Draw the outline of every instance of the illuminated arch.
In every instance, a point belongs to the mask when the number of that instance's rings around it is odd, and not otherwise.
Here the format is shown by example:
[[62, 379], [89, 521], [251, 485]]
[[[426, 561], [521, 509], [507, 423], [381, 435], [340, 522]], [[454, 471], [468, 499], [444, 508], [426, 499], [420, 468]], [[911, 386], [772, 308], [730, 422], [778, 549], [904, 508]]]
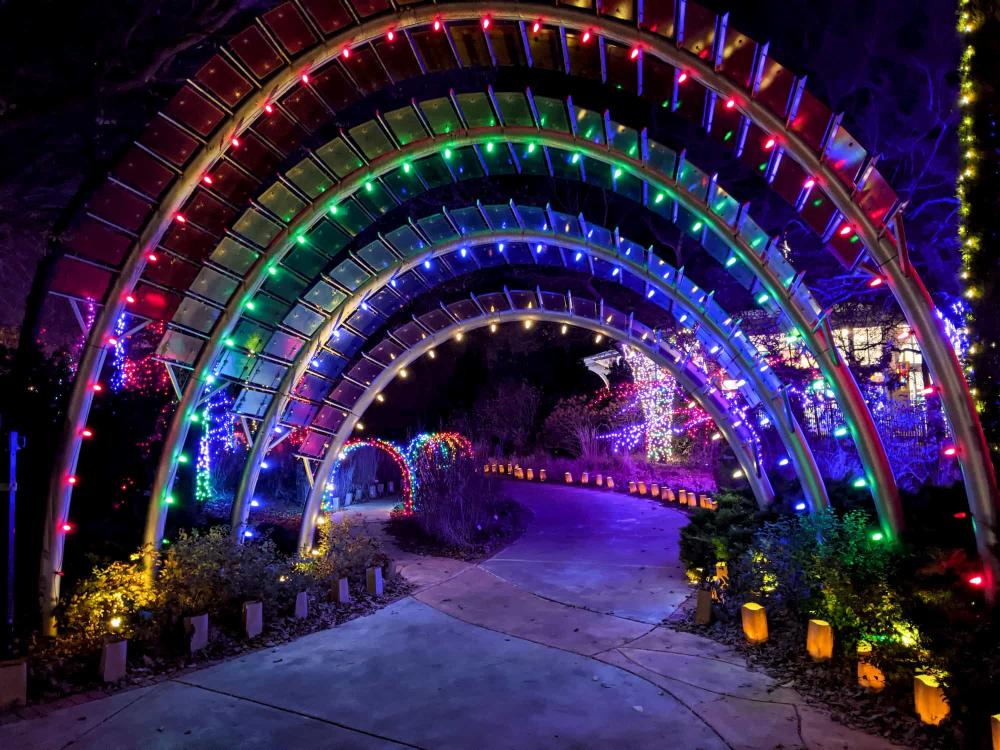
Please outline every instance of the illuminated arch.
[[[956, 438], [957, 452], [975, 520], [978, 547], [987, 569], [987, 589], [993, 591], [997, 562], [990, 548], [996, 532], [996, 483], [987, 448], [964, 377], [923, 284], [909, 264], [894, 193], [837, 119], [804, 90], [802, 82], [768, 57], [767, 48], [729, 28], [726, 17], [717, 17], [692, 3], [675, 4], [639, 1], [600, 11], [562, 6], [498, 3], [485, 18], [482, 35], [491, 63], [500, 62], [489, 39], [503, 26], [517, 27], [521, 55], [532, 65], [532, 44], [524, 25], [541, 18], [544, 32], [557, 35], [565, 67], [586, 36], [601, 48], [599, 75], [602, 81], [631, 61], [638, 67], [629, 87], [644, 96], [643, 81], [670, 91], [670, 102], [686, 101], [685, 82], [694, 85], [713, 115], [708, 124], [735, 115], [740, 125], [742, 143], [771, 152], [765, 170], [780, 194], [784, 164], [796, 164], [831, 209], [822, 232], [839, 254], [867, 266], [884, 277], [915, 334], [939, 392], [945, 414]], [[305, 30], [297, 36], [287, 25], [269, 31], [286, 49], [276, 52], [258, 84], [238, 69], [258, 70], [247, 63], [218, 62], [253, 83], [232, 93], [232, 101], [214, 103], [203, 77], [187, 88], [220, 114], [215, 121], [199, 124], [189, 119], [181, 101], [175, 100], [167, 117], [158, 119], [144, 153], [153, 155], [146, 176], [170, 161], [154, 131], [176, 131], [193, 144], [187, 157], [176, 165], [176, 178], [144, 179], [125, 168], [115, 177], [126, 202], [147, 195], [151, 212], [121, 234], [130, 238], [130, 253], [111, 275], [112, 283], [80, 362], [68, 408], [66, 432], [55, 460], [43, 547], [42, 585], [48, 607], [54, 603], [64, 540], [58, 530], [68, 514], [72, 475], [80, 452], [80, 437], [107, 349], [105, 344], [150, 256], [218, 158], [232, 149], [273, 111], [283, 112], [324, 73], [324, 65], [351, 48], [367, 54], [376, 47], [359, 47], [393, 32], [417, 49], [416, 36], [439, 28], [450, 38], [450, 24], [484, 19], [481, 4], [458, 3], [439, 6], [411, 5], [400, 11], [378, 3], [362, 9], [325, 12], [290, 10]], [[846, 168], [829, 157], [833, 149], [844, 149]], [[855, 249], [845, 244], [853, 236], [861, 239]], [[265, 47], [276, 45], [261, 34]], [[877, 490], [887, 486], [881, 481], [872, 483]]]
[[[408, 455], [394, 443], [377, 438], [369, 438], [365, 439], [357, 438], [344, 443], [338, 456], [338, 460], [343, 460], [351, 453], [361, 448], [368, 447], [379, 450], [387, 454], [395, 463], [401, 474], [401, 494], [405, 513], [411, 513], [413, 508], [414, 470]], [[233, 529], [234, 535], [237, 539], [242, 538], [247, 525], [243, 523]]]
[[[605, 306], [602, 300], [594, 301], [542, 290], [528, 291], [512, 291], [505, 289], [501, 292], [475, 295], [441, 307], [441, 324], [433, 328], [421, 327], [419, 321], [413, 321], [420, 333], [367, 385], [347, 418], [333, 434], [326, 437], [319, 468], [314, 471], [314, 480], [303, 514], [299, 540], [300, 551], [307, 553], [311, 546], [315, 524], [322, 498], [324, 482], [335, 464], [338, 450], [348, 439], [360, 417], [381, 391], [410, 364], [449, 339], [472, 330], [506, 322], [537, 321], [561, 323], [590, 330], [613, 339], [623, 340], [639, 349], [671, 374], [697, 403], [709, 414], [732, 449], [759, 504], [764, 507], [774, 499], [773, 490], [762, 463], [758, 459], [754, 438], [741, 417], [731, 416], [733, 407], [695, 364], [660, 338], [657, 332], [628, 315]], [[408, 340], [397, 328], [392, 337], [397, 343]]]
[[[352, 298], [359, 305], [404, 272], [445, 256], [462, 257], [467, 252], [470, 265], [476, 256], [472, 248], [520, 244], [530, 248], [533, 261], [537, 263], [544, 257], [558, 258], [568, 270], [584, 268], [598, 278], [591, 266], [595, 259], [606, 263], [604, 278], [621, 282], [626, 274], [644, 284], [641, 297], [668, 310], [679, 326], [689, 329], [696, 327], [711, 356], [730, 372], [734, 380], [745, 380], [747, 392], [762, 403], [770, 421], [775, 425], [802, 486], [810, 508], [819, 509], [828, 506], [825, 490], [806, 438], [785, 401], [784, 391], [764, 360], [739, 329], [733, 317], [716, 303], [710, 294], [684, 278], [683, 272], [654, 257], [626, 239], [597, 225], [585, 222], [590, 240], [518, 228], [466, 234], [439, 244], [430, 244], [421, 251], [387, 267], [373, 279], [372, 287], [361, 290]], [[267, 436], [277, 423], [276, 418], [287, 402], [291, 390], [280, 387], [262, 420], [263, 427], [251, 448], [233, 504], [233, 527], [244, 524], [268, 441]], [[324, 325], [298, 354], [305, 366], [331, 333]], [[595, 231], [597, 237], [615, 237], [612, 246], [604, 246], [594, 239]], [[151, 512], [167, 513], [164, 505], [151, 505]], [[512, 210], [522, 213], [531, 207], [519, 207], [512, 203]], [[289, 372], [297, 370], [294, 362]], [[333, 316], [340, 320], [347, 316]]]

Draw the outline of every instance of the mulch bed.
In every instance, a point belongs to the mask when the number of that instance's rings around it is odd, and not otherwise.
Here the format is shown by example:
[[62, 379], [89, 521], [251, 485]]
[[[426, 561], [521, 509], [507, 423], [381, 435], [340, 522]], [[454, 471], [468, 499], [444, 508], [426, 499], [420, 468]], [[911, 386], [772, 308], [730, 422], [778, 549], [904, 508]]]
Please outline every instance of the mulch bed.
[[815, 663], [805, 651], [806, 634], [804, 626], [769, 616], [769, 641], [753, 647], [747, 643], [738, 617], [726, 619], [724, 613], [709, 626], [694, 625], [693, 596], [686, 604], [663, 624], [674, 629], [706, 637], [726, 645], [745, 656], [750, 666], [767, 674], [785, 686], [795, 689], [810, 703], [829, 711], [837, 722], [922, 750], [950, 750], [964, 746], [955, 723], [947, 720], [938, 727], [922, 724], [914, 713], [912, 683], [890, 683], [877, 694], [858, 686], [855, 661], [836, 656], [828, 662]]
[[414, 587], [400, 576], [395, 575], [384, 581], [383, 595], [379, 597], [370, 596], [360, 582], [352, 582], [351, 591], [353, 601], [349, 604], [339, 605], [333, 602], [310, 599], [308, 618], [298, 619], [288, 616], [268, 619], [266, 609], [263, 633], [251, 642], [211, 623], [209, 644], [196, 654], [168, 653], [153, 654], [143, 653], [131, 643], [126, 677], [118, 683], [106, 684], [97, 679], [99, 654], [82, 657], [61, 657], [43, 651], [29, 656], [28, 706], [0, 714], [0, 724], [45, 715], [53, 711], [136, 687], [152, 685], [232, 658], [245, 653], [275, 647], [311, 633], [332, 628], [359, 617], [368, 615], [408, 595]]

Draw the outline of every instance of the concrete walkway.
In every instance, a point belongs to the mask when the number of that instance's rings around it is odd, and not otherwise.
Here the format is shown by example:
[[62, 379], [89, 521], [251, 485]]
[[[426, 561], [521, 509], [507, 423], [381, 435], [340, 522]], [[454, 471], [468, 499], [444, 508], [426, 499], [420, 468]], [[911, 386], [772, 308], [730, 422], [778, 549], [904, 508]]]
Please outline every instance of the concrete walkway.
[[[707, 639], [656, 626], [690, 594], [677, 558], [677, 538], [685, 516], [646, 500], [579, 489], [518, 483], [509, 487], [535, 514], [521, 539], [482, 565], [399, 553], [401, 572], [418, 586], [416, 593], [374, 614], [275, 648], [263, 650], [156, 685], [54, 712], [44, 718], [0, 726], [0, 747], [23, 748], [254, 748], [607, 748], [796, 748], [876, 750], [893, 745], [844, 727], [761, 673], [748, 670], [741, 656]], [[361, 514], [369, 524], [378, 524], [378, 513]]]

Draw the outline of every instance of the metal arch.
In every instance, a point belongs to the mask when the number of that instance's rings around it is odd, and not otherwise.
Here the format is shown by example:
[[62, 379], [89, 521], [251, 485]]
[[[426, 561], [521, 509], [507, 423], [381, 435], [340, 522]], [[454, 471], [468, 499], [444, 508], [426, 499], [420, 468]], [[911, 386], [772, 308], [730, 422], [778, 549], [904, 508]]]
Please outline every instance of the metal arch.
[[[195, 365], [195, 370], [167, 433], [150, 502], [168, 495], [176, 466], [175, 459], [186, 435], [188, 418], [210, 373], [223, 342], [238, 319], [238, 313], [266, 276], [266, 268], [292, 246], [291, 238], [315, 222], [326, 208], [361, 189], [364, 184], [390, 171], [407, 160], [415, 160], [447, 148], [455, 148], [484, 141], [502, 140], [515, 143], [545, 142], [549, 146], [575, 151], [597, 160], [616, 163], [634, 175], [670, 193], [711, 227], [745, 263], [766, 273], [761, 277], [772, 298], [784, 300], [785, 289], [732, 227], [715, 214], [702, 208], [699, 201], [670, 177], [655, 171], [642, 161], [611, 153], [609, 149], [558, 131], [542, 131], [536, 128], [495, 126], [451, 133], [412, 142], [402, 149], [385, 154], [353, 172], [324, 195], [324, 202], [315, 201], [274, 237], [267, 251], [261, 254], [237, 288], [215, 326]], [[872, 423], [870, 432], [862, 432], [862, 426], [851, 431], [863, 461], [876, 455], [881, 443]], [[148, 516], [145, 540], [155, 546], [161, 538], [165, 516], [157, 511]], [[881, 485], [872, 489], [883, 523], [894, 536], [897, 527], [891, 526], [892, 509], [886, 510], [878, 493], [887, 489]], [[808, 323], [794, 304], [788, 304], [787, 311], [807, 340], [812, 335]], [[845, 363], [841, 369], [832, 368], [831, 372], [844, 376], [857, 388]], [[896, 489], [885, 456], [882, 451], [889, 490]], [[823, 361], [824, 347], [810, 348], [817, 361]], [[163, 465], [165, 456], [170, 456], [170, 464]]]
[[[409, 8], [393, 15], [379, 18], [335, 35], [303, 55], [298, 62], [279, 71], [268, 85], [248, 96], [227, 121], [236, 125], [234, 132], [224, 127], [189, 165], [145, 227], [114, 284], [82, 356], [68, 406], [64, 438], [58, 446], [54, 472], [51, 479], [41, 569], [45, 632], [52, 632], [51, 611], [58, 597], [58, 572], [62, 561], [63, 539], [56, 529], [68, 514], [71, 486], [64, 480], [75, 468], [80, 448], [79, 434], [93, 398], [89, 387], [99, 373], [107, 351], [100, 345], [107, 337], [123, 307], [123, 295], [136, 283], [145, 264], [145, 249], [156, 245], [169, 225], [170, 219], [192, 192], [201, 174], [226, 150], [229, 137], [250, 126], [266, 102], [291, 88], [299, 71], [311, 69], [333, 58], [346, 45], [352, 46], [384, 34], [389, 28], [402, 29], [428, 24], [436, 18], [446, 21], [481, 17], [484, 8], [471, 4]], [[992, 593], [1000, 565], [989, 547], [996, 538], [997, 495], [996, 480], [984, 435], [958, 361], [947, 340], [928, 293], [905, 259], [877, 230], [826, 166], [781, 121], [752, 99], [739, 107], [753, 121], [765, 124], [770, 131], [783, 133], [789, 153], [813, 173], [824, 176], [832, 200], [842, 214], [856, 222], [857, 231], [875, 257], [916, 336], [933, 375], [942, 387], [942, 404], [959, 444], [958, 457], [966, 482], [971, 507], [977, 520], [976, 533], [980, 554], [987, 563], [988, 589]], [[718, 92], [746, 96], [744, 91], [718, 74], [707, 64], [652, 33], [566, 7], [520, 4], [490, 9], [490, 15], [499, 20], [529, 20], [543, 16], [549, 23], [590, 28], [599, 36], [628, 44], [639, 42], [643, 52], [682, 66]], [[883, 487], [877, 466], [865, 465], [871, 488]], [[864, 429], [848, 424], [855, 439]]]
[[[756, 362], [745, 363], [746, 354], [732, 343], [738, 327], [724, 328], [707, 315], [698, 300], [688, 298], [678, 290], [676, 270], [670, 265], [656, 267], [675, 271], [673, 284], [664, 283], [646, 267], [619, 252], [613, 252], [599, 244], [525, 229], [515, 230], [492, 230], [465, 235], [427, 247], [424, 251], [400, 261], [373, 276], [330, 313], [328, 324], [317, 329], [286, 372], [263, 417], [243, 470], [232, 507], [232, 532], [235, 539], [242, 538], [261, 465], [269, 449], [268, 437], [278, 424], [279, 417], [308, 364], [329, 338], [337, 322], [345, 320], [367, 299], [393, 279], [430, 259], [446, 255], [469, 246], [499, 242], [509, 243], [544, 244], [549, 248], [576, 251], [623, 266], [673, 303], [682, 305], [684, 313], [690, 313], [728, 355], [766, 410], [789, 455], [811, 509], [825, 508], [829, 504], [824, 484], [807, 440], [796, 418], [785, 406], [783, 392], [770, 390], [761, 379]], [[676, 319], [678, 314], [672, 303], [670, 311]], [[165, 506], [159, 505], [159, 512], [166, 512]]]
[[[513, 309], [504, 311], [483, 313], [475, 317], [451, 324], [429, 336], [406, 350], [378, 375], [366, 389], [356, 405], [360, 405], [359, 412], [363, 413], [374, 399], [375, 395], [386, 387], [395, 377], [398, 372], [428, 351], [459, 333], [463, 333], [497, 323], [529, 320], [562, 323], [587, 329], [614, 339], [622, 339], [639, 348], [659, 365], [667, 369], [712, 418], [734, 452], [759, 504], [763, 507], [773, 501], [773, 490], [764, 468], [757, 465], [753, 450], [747, 441], [741, 439], [728, 416], [697, 381], [672, 358], [664, 355], [661, 350], [631, 336], [626, 332], [591, 319], [564, 312], [545, 309]], [[312, 538], [327, 478], [335, 463], [341, 447], [353, 430], [358, 418], [353, 412], [336, 433], [318, 469], [302, 516], [299, 538], [299, 554], [307, 554], [312, 546]]]

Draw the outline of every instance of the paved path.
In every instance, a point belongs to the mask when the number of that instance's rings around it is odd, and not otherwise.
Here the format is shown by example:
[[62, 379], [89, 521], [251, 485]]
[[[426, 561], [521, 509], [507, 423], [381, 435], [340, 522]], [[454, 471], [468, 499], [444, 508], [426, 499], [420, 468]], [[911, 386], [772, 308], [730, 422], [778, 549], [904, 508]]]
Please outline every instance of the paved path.
[[[480, 565], [400, 553], [401, 572], [417, 585], [416, 593], [374, 614], [275, 648], [266, 649], [159, 684], [53, 712], [44, 718], [0, 726], [0, 747], [23, 748], [274, 748], [593, 748], [795, 748], [881, 750], [892, 745], [838, 725], [791, 690], [748, 668], [741, 656], [707, 639], [655, 626], [689, 595], [677, 557], [677, 534], [685, 516], [646, 500], [585, 490], [518, 483], [516, 494], [535, 513], [527, 531], [514, 545]], [[370, 524], [379, 522], [370, 509], [362, 514]]]

